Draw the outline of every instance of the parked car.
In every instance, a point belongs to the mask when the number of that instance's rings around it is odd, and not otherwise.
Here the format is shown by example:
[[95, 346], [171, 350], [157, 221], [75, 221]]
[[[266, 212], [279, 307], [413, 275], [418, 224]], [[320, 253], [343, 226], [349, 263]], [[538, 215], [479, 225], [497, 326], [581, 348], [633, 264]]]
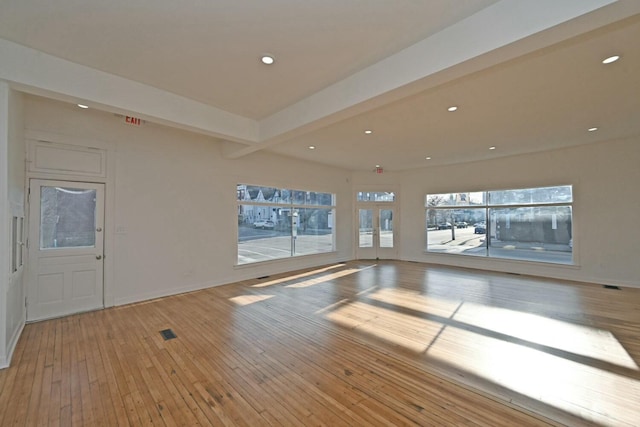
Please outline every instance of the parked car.
[[270, 220], [259, 220], [255, 222], [254, 221], [253, 226], [254, 228], [258, 228], [265, 229], [269, 228], [273, 229], [275, 226], [274, 222]]
[[446, 223], [442, 223], [437, 225], [437, 229], [440, 230], [442, 230], [451, 229], [452, 227], [451, 223], [447, 222]]
[[466, 228], [468, 227], [468, 223], [467, 223], [463, 221], [461, 222], [456, 222], [455, 224], [457, 228]]
[[486, 225], [481, 223], [477, 223], [479, 224], [475, 224], [474, 233], [475, 234], [486, 234]]

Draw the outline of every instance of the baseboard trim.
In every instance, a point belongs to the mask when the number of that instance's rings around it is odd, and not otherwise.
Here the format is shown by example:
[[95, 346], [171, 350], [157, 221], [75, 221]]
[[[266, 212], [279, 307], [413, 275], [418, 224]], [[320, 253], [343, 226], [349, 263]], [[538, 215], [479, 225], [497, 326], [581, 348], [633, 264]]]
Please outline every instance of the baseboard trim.
[[19, 327], [15, 331], [9, 343], [7, 354], [0, 360], [0, 369], [9, 368], [12, 358], [14, 352], [16, 347], [25, 325], [25, 321], [22, 321]]

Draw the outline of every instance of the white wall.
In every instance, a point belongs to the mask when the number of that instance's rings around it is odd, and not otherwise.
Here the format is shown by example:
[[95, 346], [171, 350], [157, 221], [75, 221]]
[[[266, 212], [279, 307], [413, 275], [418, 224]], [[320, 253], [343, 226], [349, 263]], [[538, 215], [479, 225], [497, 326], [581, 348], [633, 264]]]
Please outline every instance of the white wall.
[[[372, 174], [354, 174], [354, 185], [374, 179], [397, 181], [401, 186], [401, 259], [444, 264], [609, 284], [640, 287], [640, 222], [638, 218], [640, 203], [637, 186], [640, 181], [640, 137], [630, 139], [613, 141], [553, 151], [458, 165], [419, 169], [379, 179]], [[574, 192], [574, 205], [573, 232], [576, 266], [547, 265], [532, 263], [441, 254], [425, 254], [424, 225], [424, 198], [425, 194], [495, 189], [524, 188], [572, 183]]]
[[81, 110], [73, 105], [31, 96], [25, 96], [25, 118], [28, 134], [51, 135], [56, 141], [104, 147], [109, 151], [107, 187], [113, 189], [113, 201], [107, 200], [107, 216], [113, 217], [113, 224], [105, 229], [107, 242], [106, 285], [108, 294], [107, 303], [121, 304], [300, 268], [350, 259], [352, 254], [351, 229], [351, 204], [339, 203], [337, 210], [337, 252], [246, 266], [236, 267], [236, 183], [247, 183], [305, 189], [336, 193], [340, 202], [351, 199], [349, 171], [312, 164], [266, 153], [257, 153], [238, 160], [227, 160], [222, 155], [222, 143], [212, 138], [149, 123], [141, 127], [133, 127], [114, 115], [93, 110]]

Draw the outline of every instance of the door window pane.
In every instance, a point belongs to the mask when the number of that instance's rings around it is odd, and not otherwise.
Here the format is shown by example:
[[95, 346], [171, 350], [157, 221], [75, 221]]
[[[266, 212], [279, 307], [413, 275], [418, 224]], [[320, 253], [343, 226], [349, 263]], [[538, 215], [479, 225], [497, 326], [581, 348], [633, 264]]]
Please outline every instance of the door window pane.
[[393, 210], [389, 209], [381, 209], [379, 212], [379, 240], [380, 238], [379, 246], [382, 248], [393, 248]]
[[91, 190], [63, 187], [41, 187], [40, 244], [40, 249], [79, 247], [95, 247], [96, 209], [96, 190]]
[[369, 209], [359, 209], [359, 248], [369, 248], [373, 247], [373, 210]]

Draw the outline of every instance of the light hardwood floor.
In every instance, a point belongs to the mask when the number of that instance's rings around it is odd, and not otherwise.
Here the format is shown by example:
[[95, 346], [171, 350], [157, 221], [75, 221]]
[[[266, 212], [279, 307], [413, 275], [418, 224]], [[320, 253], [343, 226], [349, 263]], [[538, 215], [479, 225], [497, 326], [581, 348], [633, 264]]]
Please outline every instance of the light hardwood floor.
[[[247, 281], [186, 294], [26, 325], [10, 368], [0, 371], [0, 425], [137, 425], [295, 425], [359, 426], [370, 425], [483, 425], [487, 426], [584, 425], [640, 426], [640, 289], [609, 290], [599, 286], [411, 263], [409, 262], [354, 262]], [[171, 328], [178, 337], [165, 342], [158, 331]]]

